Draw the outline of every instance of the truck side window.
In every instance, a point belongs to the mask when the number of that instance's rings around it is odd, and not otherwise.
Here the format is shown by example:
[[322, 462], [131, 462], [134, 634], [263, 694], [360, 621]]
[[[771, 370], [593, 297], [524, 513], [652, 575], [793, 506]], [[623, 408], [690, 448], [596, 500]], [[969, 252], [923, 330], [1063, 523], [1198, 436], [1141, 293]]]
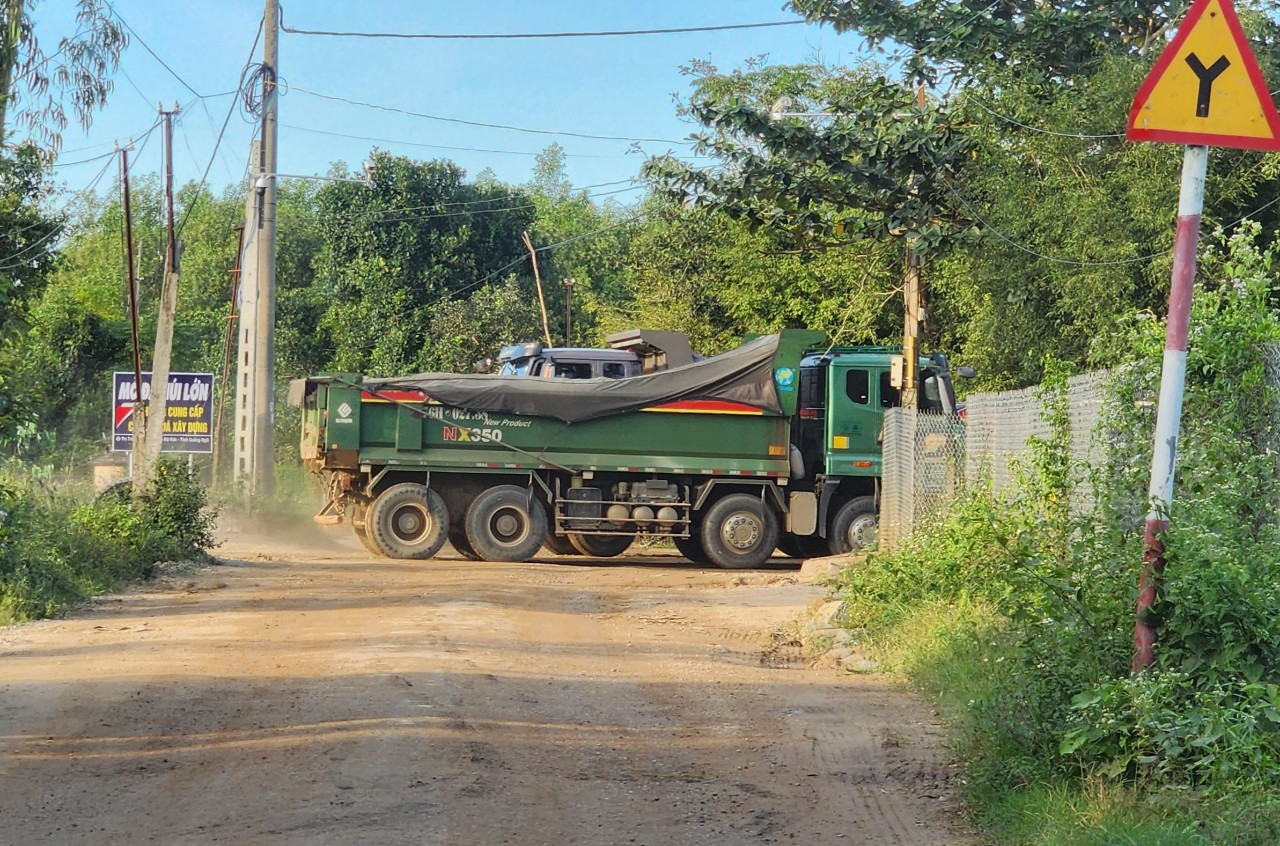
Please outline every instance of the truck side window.
[[625, 366], [622, 362], [604, 362], [602, 368], [602, 375], [604, 378], [617, 379], [626, 377]]
[[847, 372], [846, 379], [846, 393], [849, 399], [858, 404], [865, 405], [869, 403], [869, 371], [860, 369], [852, 369]]
[[901, 403], [901, 393], [899, 388], [892, 386], [891, 381], [891, 375], [889, 371], [882, 371], [879, 378], [880, 398], [880, 403], [882, 408], [892, 408], [899, 407]]
[[587, 379], [591, 378], [591, 367], [589, 363], [557, 362], [555, 365], [554, 378], [583, 379]]

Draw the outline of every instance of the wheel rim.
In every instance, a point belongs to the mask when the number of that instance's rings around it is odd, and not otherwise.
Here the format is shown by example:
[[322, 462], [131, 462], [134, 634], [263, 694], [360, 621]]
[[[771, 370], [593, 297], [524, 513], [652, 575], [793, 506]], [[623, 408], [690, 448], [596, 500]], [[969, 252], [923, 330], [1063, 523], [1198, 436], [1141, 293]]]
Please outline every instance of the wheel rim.
[[745, 551], [752, 549], [758, 542], [763, 532], [763, 527], [757, 516], [746, 512], [736, 512], [723, 522], [721, 529], [721, 537], [725, 544], [734, 550]]
[[490, 534], [495, 541], [504, 546], [514, 546], [519, 544], [527, 538], [531, 528], [528, 516], [520, 509], [510, 506], [504, 506], [494, 511], [489, 520]]
[[391, 532], [399, 541], [410, 544], [419, 542], [429, 534], [432, 526], [432, 519], [426, 508], [415, 504], [407, 504], [398, 508], [393, 512], [390, 523]]
[[847, 537], [851, 550], [869, 549], [875, 547], [878, 542], [878, 521], [874, 515], [866, 514], [859, 516], [852, 521], [847, 532]]

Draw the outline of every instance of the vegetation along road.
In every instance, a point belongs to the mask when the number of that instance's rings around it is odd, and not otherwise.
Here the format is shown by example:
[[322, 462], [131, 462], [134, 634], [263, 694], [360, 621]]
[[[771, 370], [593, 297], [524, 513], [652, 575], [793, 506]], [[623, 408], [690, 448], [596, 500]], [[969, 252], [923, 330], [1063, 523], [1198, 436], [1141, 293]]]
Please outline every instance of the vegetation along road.
[[547, 556], [523, 565], [474, 564], [449, 555], [431, 563], [371, 559], [346, 532], [293, 538], [228, 537], [219, 566], [170, 575], [63, 619], [0, 630], [0, 840], [5, 843], [732, 844], [781, 843], [963, 844], [950, 786], [954, 776], [928, 710], [881, 679], [808, 664], [789, 631], [804, 608], [823, 595], [785, 565], [746, 573], [703, 570], [662, 552], [605, 563]]

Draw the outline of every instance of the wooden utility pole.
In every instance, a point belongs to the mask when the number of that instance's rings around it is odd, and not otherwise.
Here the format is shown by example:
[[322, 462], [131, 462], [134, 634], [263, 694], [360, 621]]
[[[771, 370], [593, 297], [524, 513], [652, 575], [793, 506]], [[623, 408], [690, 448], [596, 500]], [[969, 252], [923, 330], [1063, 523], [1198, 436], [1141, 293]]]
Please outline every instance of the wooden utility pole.
[[903, 363], [901, 394], [901, 404], [903, 408], [915, 409], [918, 405], [918, 392], [920, 345], [920, 330], [923, 301], [919, 255], [913, 238], [908, 236], [906, 250], [906, 268], [904, 276], [904, 308]]
[[174, 326], [178, 291], [178, 260], [179, 254], [174, 227], [173, 190], [172, 119], [179, 110], [176, 103], [172, 111], [160, 109], [163, 125], [165, 172], [164, 178], [166, 233], [166, 246], [162, 284], [158, 310], [156, 336], [152, 364], [151, 387], [147, 424], [145, 456], [139, 479], [144, 486], [150, 483], [154, 469], [161, 457], [164, 425], [167, 418], [167, 392], [172, 354]]
[[134, 387], [135, 392], [132, 424], [133, 436], [130, 461], [134, 495], [139, 495], [144, 487], [139, 483], [145, 461], [145, 440], [147, 424], [146, 404], [142, 395], [141, 358], [138, 293], [133, 246], [131, 199], [129, 179], [128, 148], [119, 150], [121, 157], [121, 183], [125, 247], [126, 277], [135, 382]]
[[565, 289], [565, 340], [564, 342], [566, 347], [572, 346], [571, 336], [572, 318], [572, 289], [575, 282], [574, 278], [568, 277], [563, 280], [563, 284]]
[[539, 268], [537, 258], [537, 252], [533, 246], [528, 232], [524, 231], [521, 236], [530, 254], [534, 276], [537, 295], [540, 307], [545, 339], [548, 346], [552, 346], [553, 342], [550, 334], [548, 317], [543, 290], [541, 285]]
[[242, 267], [242, 256], [245, 239], [245, 226], [239, 225], [232, 228], [238, 233], [237, 247], [231, 272], [232, 284], [224, 343], [224, 360], [213, 431], [212, 482], [214, 488], [218, 489], [223, 482], [223, 465], [225, 464], [223, 423], [227, 396], [229, 388], [233, 346], [236, 338], [237, 305], [239, 296]]

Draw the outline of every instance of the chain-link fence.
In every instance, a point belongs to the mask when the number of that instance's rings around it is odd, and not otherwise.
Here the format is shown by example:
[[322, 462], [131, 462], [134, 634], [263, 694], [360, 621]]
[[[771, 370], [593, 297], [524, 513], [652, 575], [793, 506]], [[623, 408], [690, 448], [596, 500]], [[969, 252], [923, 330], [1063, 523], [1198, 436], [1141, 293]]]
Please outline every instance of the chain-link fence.
[[[911, 535], [915, 528], [946, 508], [963, 485], [985, 483], [1000, 493], [1014, 481], [1016, 460], [1025, 454], [1031, 437], [1046, 438], [1052, 433], [1043, 418], [1043, 403], [1036, 397], [1036, 387], [1023, 390], [972, 395], [967, 399], [965, 424], [941, 415], [893, 408], [886, 413], [880, 521], [880, 539], [886, 549]], [[1104, 459], [1105, 443], [1096, 433], [1101, 418], [1109, 372], [1098, 372], [1068, 379], [1067, 400], [1072, 460], [1092, 467]], [[1086, 508], [1089, 502], [1072, 503], [1076, 508]], [[1080, 496], [1087, 496], [1087, 486], [1080, 486]]]
[[880, 524], [881, 543], [888, 547], [909, 536], [914, 528], [942, 511], [954, 498], [964, 479], [965, 457], [965, 425], [948, 416], [934, 413], [921, 413], [898, 408], [888, 410], [885, 417]]

